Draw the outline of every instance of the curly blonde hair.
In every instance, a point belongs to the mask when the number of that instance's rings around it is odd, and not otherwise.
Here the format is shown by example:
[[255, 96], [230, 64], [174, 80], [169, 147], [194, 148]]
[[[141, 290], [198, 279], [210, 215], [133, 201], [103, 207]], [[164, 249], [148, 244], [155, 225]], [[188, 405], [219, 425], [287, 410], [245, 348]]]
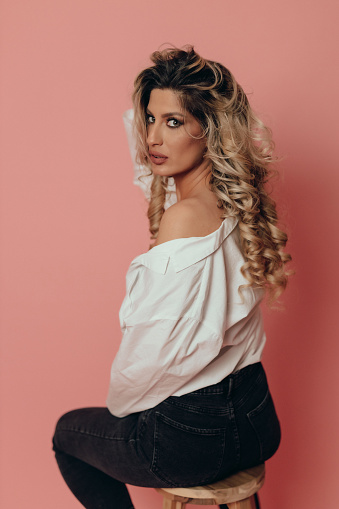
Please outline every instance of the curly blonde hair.
[[[292, 257], [283, 251], [287, 241], [287, 236], [277, 225], [277, 214], [275, 201], [270, 197], [266, 187], [268, 181], [276, 172], [270, 167], [273, 160], [273, 144], [270, 131], [254, 113], [244, 92], [229, 70], [219, 63], [204, 59], [196, 53], [192, 46], [188, 46], [184, 49], [170, 48], [152, 53], [151, 58], [154, 65], [142, 71], [135, 79], [133, 96], [134, 112], [134, 127], [137, 140], [137, 162], [147, 167], [151, 171], [147, 143], [146, 111], [152, 89], [168, 89], [176, 93], [182, 107], [196, 118], [200, 124], [207, 144], [206, 156], [211, 162], [210, 189], [217, 195], [219, 208], [223, 209], [222, 217], [236, 216], [238, 220], [242, 250], [246, 261], [240, 270], [249, 283], [243, 286], [261, 287], [269, 291], [270, 302], [278, 298], [287, 285], [287, 278], [290, 273], [285, 270], [285, 265]], [[164, 212], [168, 183], [168, 177], [153, 175], [148, 211], [151, 239], [157, 239], [160, 222]]]

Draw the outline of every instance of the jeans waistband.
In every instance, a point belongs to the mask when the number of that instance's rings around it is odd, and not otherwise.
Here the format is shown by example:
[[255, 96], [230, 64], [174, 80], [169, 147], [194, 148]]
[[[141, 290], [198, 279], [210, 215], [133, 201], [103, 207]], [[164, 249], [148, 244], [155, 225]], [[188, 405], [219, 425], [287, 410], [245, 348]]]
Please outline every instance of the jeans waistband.
[[257, 375], [260, 371], [264, 371], [261, 362], [249, 365], [231, 374], [226, 377], [221, 381], [216, 384], [199, 389], [190, 393], [191, 394], [225, 394], [230, 395], [231, 391], [234, 390], [242, 384], [246, 380]]

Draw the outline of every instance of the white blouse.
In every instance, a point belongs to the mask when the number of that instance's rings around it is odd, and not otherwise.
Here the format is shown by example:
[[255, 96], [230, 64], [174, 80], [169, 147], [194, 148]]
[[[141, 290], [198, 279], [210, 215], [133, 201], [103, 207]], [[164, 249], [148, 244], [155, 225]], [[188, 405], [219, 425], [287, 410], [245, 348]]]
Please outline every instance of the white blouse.
[[111, 413], [119, 417], [152, 408], [170, 396], [179, 396], [219, 382], [228, 375], [248, 365], [260, 361], [266, 338], [259, 305], [264, 293], [262, 289], [243, 288], [243, 302], [238, 291], [239, 286], [248, 283], [239, 270], [245, 261], [241, 251], [237, 218], [227, 217], [217, 230], [204, 237], [179, 238], [162, 243], [133, 259], [126, 274], [126, 294], [119, 312], [120, 325], [123, 336], [119, 350], [112, 365], [107, 405]]

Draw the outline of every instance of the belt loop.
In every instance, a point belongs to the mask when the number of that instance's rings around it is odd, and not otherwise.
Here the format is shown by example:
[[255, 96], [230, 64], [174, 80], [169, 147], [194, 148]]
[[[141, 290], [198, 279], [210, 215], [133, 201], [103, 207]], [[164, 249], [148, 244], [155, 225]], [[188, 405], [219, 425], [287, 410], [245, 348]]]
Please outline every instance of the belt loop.
[[229, 378], [228, 389], [227, 398], [229, 398], [230, 397], [233, 385], [233, 378], [231, 375]]

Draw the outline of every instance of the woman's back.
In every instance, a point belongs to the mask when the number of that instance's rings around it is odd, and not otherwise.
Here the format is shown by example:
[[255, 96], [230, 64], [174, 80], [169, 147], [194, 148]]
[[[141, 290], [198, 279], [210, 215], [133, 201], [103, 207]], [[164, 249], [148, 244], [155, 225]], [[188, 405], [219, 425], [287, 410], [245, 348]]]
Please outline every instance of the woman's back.
[[164, 213], [161, 219], [158, 236], [154, 246], [173, 239], [191, 237], [203, 237], [210, 234], [219, 228], [223, 220], [221, 216], [222, 211], [217, 206], [217, 199], [214, 194], [210, 190], [206, 189], [206, 191], [199, 193], [199, 195], [182, 200], [170, 206]]
[[[219, 382], [228, 375], [252, 363], [259, 362], [266, 338], [259, 306], [264, 294], [263, 289], [244, 288], [241, 294], [238, 289], [247, 282], [240, 270], [245, 261], [241, 251], [237, 221], [236, 217], [227, 217], [217, 229], [204, 236], [184, 236], [200, 229], [192, 226], [193, 210], [186, 205], [183, 215], [181, 203], [172, 206], [164, 215], [163, 241], [147, 252], [136, 257], [131, 263], [126, 276], [126, 295], [119, 312], [120, 323], [123, 336], [118, 353], [113, 363], [107, 405], [110, 411], [119, 417], [151, 408], [170, 396], [179, 396]], [[172, 208], [176, 207], [175, 214], [170, 214]], [[173, 239], [176, 233], [181, 235]]]

